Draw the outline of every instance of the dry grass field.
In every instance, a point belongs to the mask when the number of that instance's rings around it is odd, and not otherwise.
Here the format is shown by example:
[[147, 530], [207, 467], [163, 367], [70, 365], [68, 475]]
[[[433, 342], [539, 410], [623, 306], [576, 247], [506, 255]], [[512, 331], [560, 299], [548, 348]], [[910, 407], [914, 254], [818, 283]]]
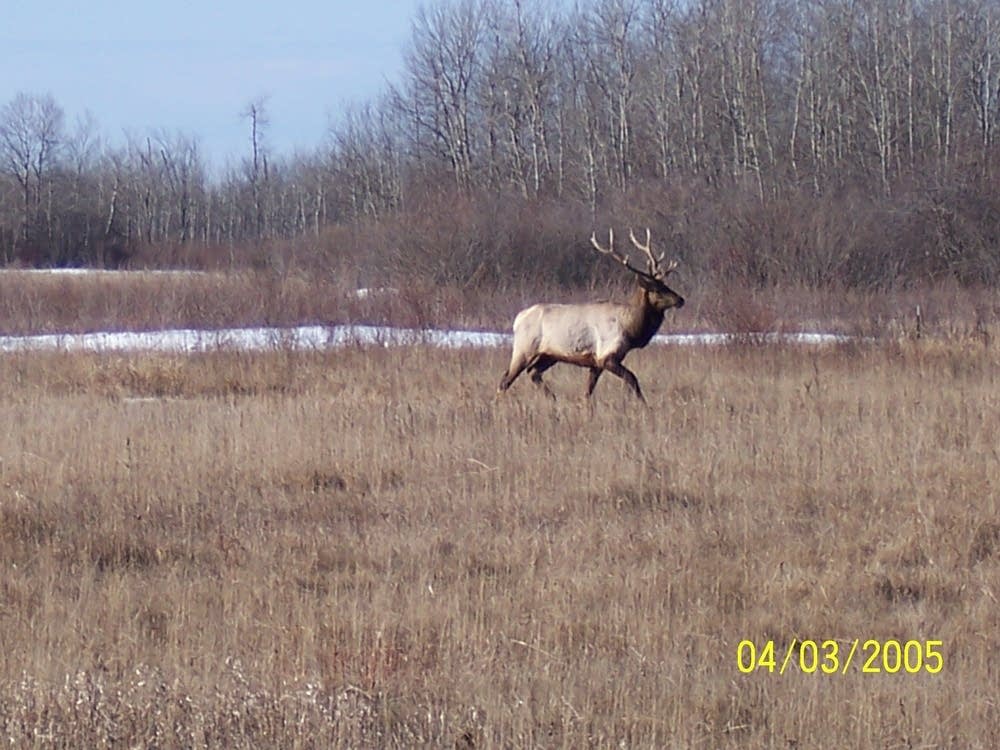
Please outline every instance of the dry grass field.
[[[601, 380], [590, 407], [581, 401], [585, 372], [562, 366], [547, 376], [560, 399], [550, 402], [525, 379], [494, 401], [507, 352], [355, 349], [326, 353], [220, 353], [195, 357], [26, 354], [0, 357], [0, 644], [0, 743], [13, 747], [500, 747], [991, 748], [1000, 746], [1000, 351], [986, 337], [958, 336], [831, 348], [650, 348], [629, 358], [650, 401], [645, 409], [612, 376]], [[842, 661], [853, 640], [942, 641], [940, 671], [864, 673], [861, 648], [845, 674], [802, 673], [810, 651], [796, 650], [786, 673], [738, 670], [738, 644], [776, 642], [778, 666], [790, 641], [838, 639]]]

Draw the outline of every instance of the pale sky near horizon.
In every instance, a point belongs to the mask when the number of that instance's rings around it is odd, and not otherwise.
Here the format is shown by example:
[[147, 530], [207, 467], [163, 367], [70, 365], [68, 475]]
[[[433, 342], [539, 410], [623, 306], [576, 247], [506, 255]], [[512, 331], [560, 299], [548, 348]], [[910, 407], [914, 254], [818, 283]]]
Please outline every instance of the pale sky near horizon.
[[269, 118], [267, 145], [280, 156], [312, 151], [324, 142], [331, 123], [346, 104], [370, 101], [386, 89], [386, 82], [397, 80], [419, 0], [288, 0], [277, 4], [238, 0], [152, 0], [71, 2], [67, 0], [0, 0], [0, 106], [19, 93], [51, 94], [65, 112], [67, 130], [87, 111], [93, 115], [101, 135], [110, 143], [123, 143], [126, 133], [141, 137], [162, 132], [197, 137], [206, 162], [217, 168], [237, 161], [249, 152], [249, 124], [241, 114], [252, 100], [264, 98]]

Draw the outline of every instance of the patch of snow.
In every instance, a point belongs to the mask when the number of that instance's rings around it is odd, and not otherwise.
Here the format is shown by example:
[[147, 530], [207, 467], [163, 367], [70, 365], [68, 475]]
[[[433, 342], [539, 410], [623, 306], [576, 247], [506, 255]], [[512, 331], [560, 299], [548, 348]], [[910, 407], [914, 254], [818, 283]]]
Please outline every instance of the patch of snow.
[[743, 343], [760, 344], [796, 344], [817, 346], [846, 343], [861, 340], [856, 337], [841, 334], [800, 332], [794, 333], [753, 333], [743, 334], [721, 333], [681, 334], [664, 334], [656, 336], [653, 340], [654, 343], [680, 345], [723, 345]]
[[381, 296], [390, 296], [398, 294], [399, 290], [394, 287], [377, 287], [371, 288], [363, 287], [355, 290], [353, 296], [357, 299], [366, 299]]
[[[348, 346], [405, 346], [422, 345], [447, 348], [483, 348], [509, 346], [512, 340], [512, 334], [483, 331], [420, 329], [363, 325], [345, 325], [327, 326], [313, 325], [285, 328], [261, 327], [212, 330], [183, 329], [140, 332], [99, 332], [79, 334], [51, 334], [16, 336], [0, 336], [0, 352], [37, 351], [84, 351], [99, 352], [152, 351], [186, 353], [222, 350], [253, 351], [282, 349], [323, 350]], [[669, 334], [656, 336], [652, 342], [663, 345], [723, 345], [747, 341], [752, 343], [822, 345], [845, 343], [856, 339], [845, 335], [822, 333], [784, 333], [750, 334], [702, 333], [698, 334]]]
[[115, 269], [71, 268], [0, 268], [1, 275], [50, 276], [68, 276], [121, 277], [152, 276], [175, 276], [179, 277], [200, 276], [223, 273], [216, 271], [204, 271], [184, 269]]

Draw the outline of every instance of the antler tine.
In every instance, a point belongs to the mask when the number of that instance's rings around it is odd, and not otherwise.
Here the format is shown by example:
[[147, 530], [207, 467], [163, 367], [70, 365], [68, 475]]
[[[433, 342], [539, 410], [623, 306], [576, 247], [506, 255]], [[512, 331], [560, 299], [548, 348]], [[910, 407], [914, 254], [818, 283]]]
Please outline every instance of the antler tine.
[[627, 257], [615, 251], [613, 246], [614, 242], [613, 228], [609, 228], [609, 245], [607, 249], [601, 246], [596, 239], [596, 232], [592, 233], [591, 242], [595, 249], [601, 253], [610, 256], [622, 264], [631, 271], [639, 272], [631, 266]]
[[600, 246], [596, 238], [596, 231], [592, 232], [591, 241], [592, 245], [600, 252], [606, 254], [614, 254], [613, 247], [613, 228], [609, 228], [609, 247], [606, 249]]
[[646, 253], [651, 254], [650, 248], [651, 236], [650, 228], [646, 227], [646, 244], [644, 245], [638, 241], [631, 227], [629, 230], [629, 235], [630, 239], [635, 246]]
[[661, 265], [665, 259], [665, 252], [661, 252], [658, 257], [651, 251], [651, 233], [648, 227], [646, 229], [646, 242], [644, 246], [635, 236], [633, 231], [630, 228], [630, 239], [636, 247], [644, 252], [648, 260], [648, 265], [651, 274], [660, 278], [664, 277], [676, 268], [678, 264], [676, 260], [670, 262], [665, 268]]
[[[600, 246], [596, 239], [596, 232], [592, 233], [591, 242], [594, 247], [603, 254], [609, 255], [626, 267], [630, 271], [638, 275], [651, 279], [657, 279], [657, 267], [650, 266], [650, 272], [643, 271], [632, 265], [628, 257], [622, 253], [616, 252], [613, 248], [613, 229], [609, 229], [609, 246], [607, 249]], [[647, 251], [651, 263], [655, 262], [651, 253]], [[634, 243], [636, 243], [634, 236], [630, 229], [630, 235]], [[641, 245], [636, 245], [641, 248]]]
[[635, 247], [642, 251], [646, 256], [648, 260], [648, 266], [651, 273], [657, 273], [660, 269], [660, 264], [663, 260], [666, 254], [661, 254], [659, 258], [655, 257], [651, 249], [651, 231], [647, 226], [646, 231], [646, 241], [643, 245], [635, 236], [634, 231], [630, 228], [629, 232], [631, 241]]

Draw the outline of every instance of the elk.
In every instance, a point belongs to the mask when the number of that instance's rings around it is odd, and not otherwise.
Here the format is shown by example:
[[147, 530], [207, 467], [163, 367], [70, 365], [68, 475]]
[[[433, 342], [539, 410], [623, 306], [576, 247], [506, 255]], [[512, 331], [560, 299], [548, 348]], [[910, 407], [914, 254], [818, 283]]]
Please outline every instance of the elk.
[[532, 381], [551, 397], [555, 397], [542, 379], [543, 373], [557, 363], [564, 362], [590, 369], [585, 397], [590, 397], [602, 373], [606, 370], [624, 380], [638, 399], [645, 402], [638, 380], [621, 362], [631, 350], [645, 347], [660, 328], [666, 309], [683, 307], [684, 299], [664, 284], [664, 280], [677, 266], [676, 260], [663, 267], [664, 253], [656, 257], [650, 248], [650, 232], [647, 228], [645, 244], [639, 243], [631, 229], [629, 235], [633, 245], [646, 255], [648, 271], [635, 268], [626, 255], [615, 251], [613, 230], [609, 230], [609, 244], [606, 249], [598, 243], [594, 232], [590, 242], [598, 252], [614, 259], [635, 275], [637, 286], [628, 303], [598, 302], [579, 304], [535, 304], [519, 312], [513, 323], [513, 350], [510, 364], [498, 387], [498, 394], [506, 391], [523, 371], [528, 370]]

